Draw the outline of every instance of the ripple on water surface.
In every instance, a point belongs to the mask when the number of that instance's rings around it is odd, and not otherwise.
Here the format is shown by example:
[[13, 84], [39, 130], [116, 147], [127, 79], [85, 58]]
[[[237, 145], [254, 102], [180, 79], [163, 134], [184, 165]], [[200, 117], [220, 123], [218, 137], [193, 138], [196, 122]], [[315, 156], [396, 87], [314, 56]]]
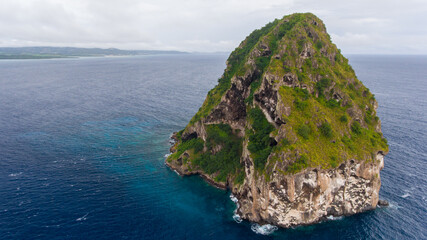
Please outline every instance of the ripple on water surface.
[[209, 90], [215, 85], [225, 66], [226, 55], [190, 55], [176, 56], [155, 56], [50, 60], [0, 61], [0, 68], [0, 153], [0, 239], [245, 239], [426, 239], [426, 157], [426, 127], [427, 57], [387, 56], [350, 56], [350, 62], [361, 80], [375, 94], [379, 104], [378, 114], [381, 119], [383, 131], [390, 144], [390, 152], [385, 159], [385, 167], [381, 174], [382, 185], [380, 196], [390, 202], [390, 207], [305, 227], [279, 229], [274, 226], [253, 224], [241, 220], [236, 211], [237, 201], [230, 193], [212, 187], [197, 177], [180, 177], [163, 164], [170, 145], [169, 138], [172, 132], [182, 129], [200, 106]]

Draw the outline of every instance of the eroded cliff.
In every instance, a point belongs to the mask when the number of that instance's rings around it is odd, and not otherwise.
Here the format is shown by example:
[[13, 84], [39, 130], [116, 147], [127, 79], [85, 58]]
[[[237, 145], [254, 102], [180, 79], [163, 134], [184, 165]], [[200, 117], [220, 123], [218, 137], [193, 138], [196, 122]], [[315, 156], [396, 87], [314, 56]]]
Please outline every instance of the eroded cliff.
[[166, 164], [182, 175], [199, 174], [212, 184], [222, 188], [229, 188], [239, 201], [238, 213], [242, 218], [261, 223], [269, 223], [285, 227], [315, 223], [329, 216], [348, 215], [376, 208], [380, 186], [380, 171], [383, 167], [383, 159], [388, 150], [387, 143], [381, 132], [381, 123], [376, 114], [377, 103], [373, 95], [357, 78], [348, 61], [331, 41], [321, 20], [312, 14], [293, 14], [272, 22], [250, 34], [228, 58], [227, 66], [216, 87], [211, 90], [202, 106], [184, 130], [174, 134], [175, 144], [171, 149], [172, 154], [166, 159]]

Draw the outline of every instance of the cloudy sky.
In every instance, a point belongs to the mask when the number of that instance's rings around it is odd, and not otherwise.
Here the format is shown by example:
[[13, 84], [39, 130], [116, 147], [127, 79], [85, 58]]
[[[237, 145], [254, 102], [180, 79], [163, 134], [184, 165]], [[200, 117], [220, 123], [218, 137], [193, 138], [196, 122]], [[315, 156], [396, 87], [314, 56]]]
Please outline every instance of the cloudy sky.
[[117, 48], [126, 49], [154, 49], [209, 52], [222, 51], [231, 51], [252, 31], [275, 19], [296, 12], [312, 12], [324, 21], [333, 40], [344, 53], [409, 54], [427, 54], [427, 0], [356, 0], [352, 1], [334, 0], [167, 0], [0, 0], [0, 47], [31, 46], [61, 46]]

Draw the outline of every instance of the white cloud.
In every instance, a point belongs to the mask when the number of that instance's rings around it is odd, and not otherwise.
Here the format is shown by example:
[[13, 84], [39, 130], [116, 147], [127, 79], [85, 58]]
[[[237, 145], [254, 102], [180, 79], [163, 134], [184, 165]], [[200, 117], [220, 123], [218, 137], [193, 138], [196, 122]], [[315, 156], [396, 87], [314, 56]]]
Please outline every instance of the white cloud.
[[348, 32], [343, 35], [341, 35], [331, 34], [331, 37], [338, 45], [343, 44], [370, 44], [374, 39], [371, 37], [365, 34], [348, 33]]
[[189, 51], [231, 51], [252, 31], [275, 19], [294, 12], [312, 12], [320, 17], [325, 23], [332, 38], [344, 52], [355, 53], [395, 53], [403, 50], [407, 53], [427, 53], [425, 42], [427, 31], [422, 25], [426, 20], [427, 2], [418, 0], [399, 1], [395, 0], [364, 0], [344, 2], [337, 0], [320, 1], [316, 0], [186, 0], [182, 1], [162, 0], [75, 0], [71, 1], [59, 0], [0, 0], [0, 46], [19, 46], [40, 45], [49, 46], [114, 47], [126, 49], [169, 49]]
[[206, 40], [187, 40], [182, 42], [182, 45], [186, 48], [191, 49], [191, 51], [206, 51], [206, 49], [211, 49], [211, 52], [214, 52], [216, 48], [217, 50], [215, 51], [220, 51], [224, 49], [234, 49], [240, 42], [237, 41], [223, 40], [213, 42], [213, 41], [204, 39]]
[[359, 24], [365, 25], [368, 24], [373, 24], [378, 26], [382, 26], [391, 22], [391, 20], [389, 19], [385, 19], [370, 17], [365, 17], [363, 18], [357, 18], [352, 20], [354, 23]]

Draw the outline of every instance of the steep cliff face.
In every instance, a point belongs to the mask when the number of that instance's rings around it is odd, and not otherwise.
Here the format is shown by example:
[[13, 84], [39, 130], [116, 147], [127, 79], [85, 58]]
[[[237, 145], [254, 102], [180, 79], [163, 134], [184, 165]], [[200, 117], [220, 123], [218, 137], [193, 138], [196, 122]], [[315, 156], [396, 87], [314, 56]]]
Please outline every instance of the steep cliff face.
[[330, 40], [322, 21], [310, 13], [290, 15], [272, 22], [250, 34], [231, 54], [227, 61], [227, 66], [216, 87], [210, 91], [202, 106], [184, 130], [174, 134], [175, 144], [171, 149], [172, 153], [165, 163], [182, 175], [199, 174], [212, 184], [222, 188], [229, 188], [239, 200], [238, 213], [242, 218], [262, 223], [269, 223], [285, 227], [315, 223], [329, 216], [348, 215], [375, 208], [377, 204], [380, 185], [380, 171], [383, 167], [383, 159], [388, 150], [387, 141], [382, 137], [380, 121], [376, 115], [377, 102], [372, 94], [357, 78], [347, 60]]
[[263, 178], [256, 179], [256, 177], [249, 175], [247, 184], [235, 193], [239, 201], [239, 205], [238, 214], [243, 218], [254, 222], [269, 223], [284, 227], [290, 227], [300, 225], [305, 225], [318, 222], [330, 216], [336, 217], [345, 215], [349, 215], [376, 208], [379, 199], [378, 195], [381, 184], [379, 173], [383, 166], [383, 154], [377, 154], [377, 163], [358, 163], [353, 160], [342, 163], [338, 168], [332, 169], [325, 169], [313, 168], [291, 175], [273, 174], [268, 182]]

